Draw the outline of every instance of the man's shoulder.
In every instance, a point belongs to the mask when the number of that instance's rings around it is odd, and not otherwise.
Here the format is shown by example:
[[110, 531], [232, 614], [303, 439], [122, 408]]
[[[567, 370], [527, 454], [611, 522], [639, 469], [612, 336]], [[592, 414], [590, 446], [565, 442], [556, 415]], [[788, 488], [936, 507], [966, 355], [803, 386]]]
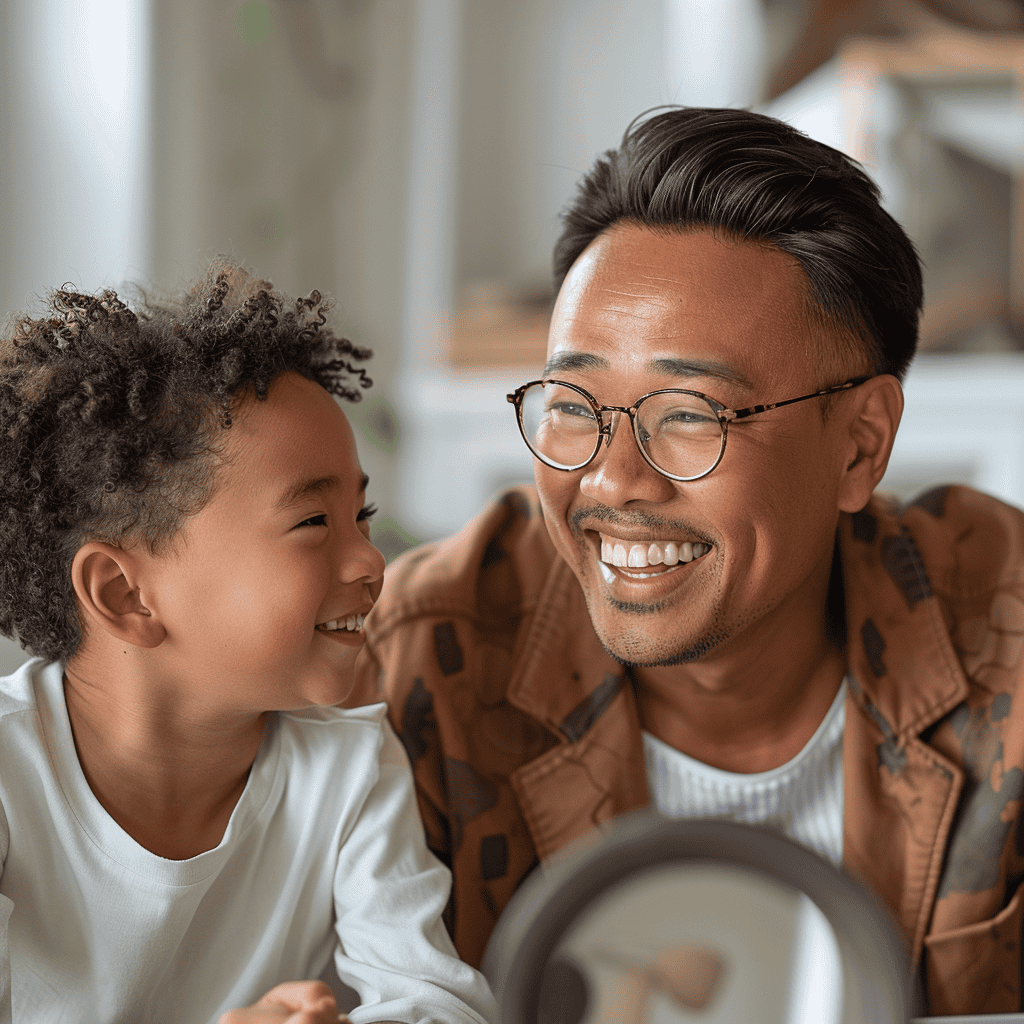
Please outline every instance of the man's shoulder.
[[480, 623], [505, 620], [536, 601], [556, 555], [546, 529], [534, 488], [524, 485], [507, 489], [454, 536], [407, 551], [388, 567], [382, 594], [373, 611], [371, 631], [379, 636], [404, 620], [433, 616], [464, 616]]
[[902, 507], [896, 515], [896, 522], [912, 536], [930, 579], [937, 592], [954, 596], [958, 593], [1010, 586], [1024, 577], [1024, 512], [993, 496], [962, 485], [943, 485], [924, 492]]

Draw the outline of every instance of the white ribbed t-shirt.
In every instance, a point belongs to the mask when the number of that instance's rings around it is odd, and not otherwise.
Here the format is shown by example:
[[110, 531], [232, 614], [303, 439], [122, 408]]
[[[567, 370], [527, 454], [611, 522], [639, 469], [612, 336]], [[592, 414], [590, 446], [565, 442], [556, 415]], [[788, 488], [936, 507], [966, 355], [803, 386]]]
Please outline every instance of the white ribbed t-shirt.
[[750, 774], [734, 773], [711, 767], [680, 752], [647, 732], [642, 732], [648, 781], [652, 802], [664, 814], [671, 817], [700, 818], [721, 818], [774, 827], [839, 866], [842, 860], [843, 781], [842, 770], [842, 743], [847, 685], [845, 678], [830, 708], [812, 737], [798, 754], [788, 762], [770, 771]]

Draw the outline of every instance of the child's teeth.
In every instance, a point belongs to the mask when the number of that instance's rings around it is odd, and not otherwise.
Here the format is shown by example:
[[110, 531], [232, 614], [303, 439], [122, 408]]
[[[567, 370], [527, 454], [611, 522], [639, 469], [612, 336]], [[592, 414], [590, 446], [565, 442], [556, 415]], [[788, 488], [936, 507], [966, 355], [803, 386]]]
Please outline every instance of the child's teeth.
[[361, 613], [342, 619], [332, 620], [321, 625], [319, 628], [325, 631], [336, 631], [340, 630], [355, 631], [361, 631], [364, 624], [364, 617]]

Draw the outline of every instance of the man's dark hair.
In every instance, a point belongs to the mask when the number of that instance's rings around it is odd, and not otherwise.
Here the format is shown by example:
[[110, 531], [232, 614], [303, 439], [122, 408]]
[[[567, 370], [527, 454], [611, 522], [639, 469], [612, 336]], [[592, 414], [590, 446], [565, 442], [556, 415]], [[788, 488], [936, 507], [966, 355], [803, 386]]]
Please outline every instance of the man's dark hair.
[[554, 250], [555, 285], [559, 288], [572, 264], [597, 236], [618, 222], [630, 222], [660, 230], [705, 229], [731, 237], [774, 246], [799, 260], [810, 287], [808, 314], [834, 337], [830, 339], [867, 370], [903, 377], [915, 351], [923, 293], [920, 263], [912, 242], [880, 204], [880, 190], [855, 161], [774, 118], [740, 109], [670, 108], [631, 123], [618, 150], [607, 151], [582, 180], [577, 197], [563, 215], [563, 230]]
[[275, 377], [292, 370], [340, 397], [356, 401], [371, 381], [357, 364], [372, 355], [325, 327], [329, 305], [317, 291], [293, 301], [225, 261], [217, 261], [203, 279], [182, 295], [165, 301], [141, 296], [132, 309], [110, 289], [96, 295], [80, 294], [66, 286], [51, 293], [45, 316], [19, 319], [0, 339], [0, 631], [48, 660], [65, 660], [77, 651], [83, 636], [69, 567], [77, 550], [90, 539], [121, 545], [142, 542], [155, 551], [214, 495], [227, 427], [242, 400], [264, 399]]

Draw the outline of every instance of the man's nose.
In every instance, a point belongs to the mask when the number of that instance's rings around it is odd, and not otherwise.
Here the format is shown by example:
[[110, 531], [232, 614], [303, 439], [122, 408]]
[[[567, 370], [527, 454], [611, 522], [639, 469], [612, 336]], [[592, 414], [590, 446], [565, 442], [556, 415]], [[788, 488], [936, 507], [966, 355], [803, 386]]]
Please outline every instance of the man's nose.
[[612, 507], [620, 507], [632, 501], [664, 502], [676, 495], [675, 485], [651, 466], [642, 454], [632, 429], [628, 414], [621, 412], [605, 413], [610, 419], [610, 437], [606, 435], [593, 461], [584, 469], [579, 490], [590, 499]]

